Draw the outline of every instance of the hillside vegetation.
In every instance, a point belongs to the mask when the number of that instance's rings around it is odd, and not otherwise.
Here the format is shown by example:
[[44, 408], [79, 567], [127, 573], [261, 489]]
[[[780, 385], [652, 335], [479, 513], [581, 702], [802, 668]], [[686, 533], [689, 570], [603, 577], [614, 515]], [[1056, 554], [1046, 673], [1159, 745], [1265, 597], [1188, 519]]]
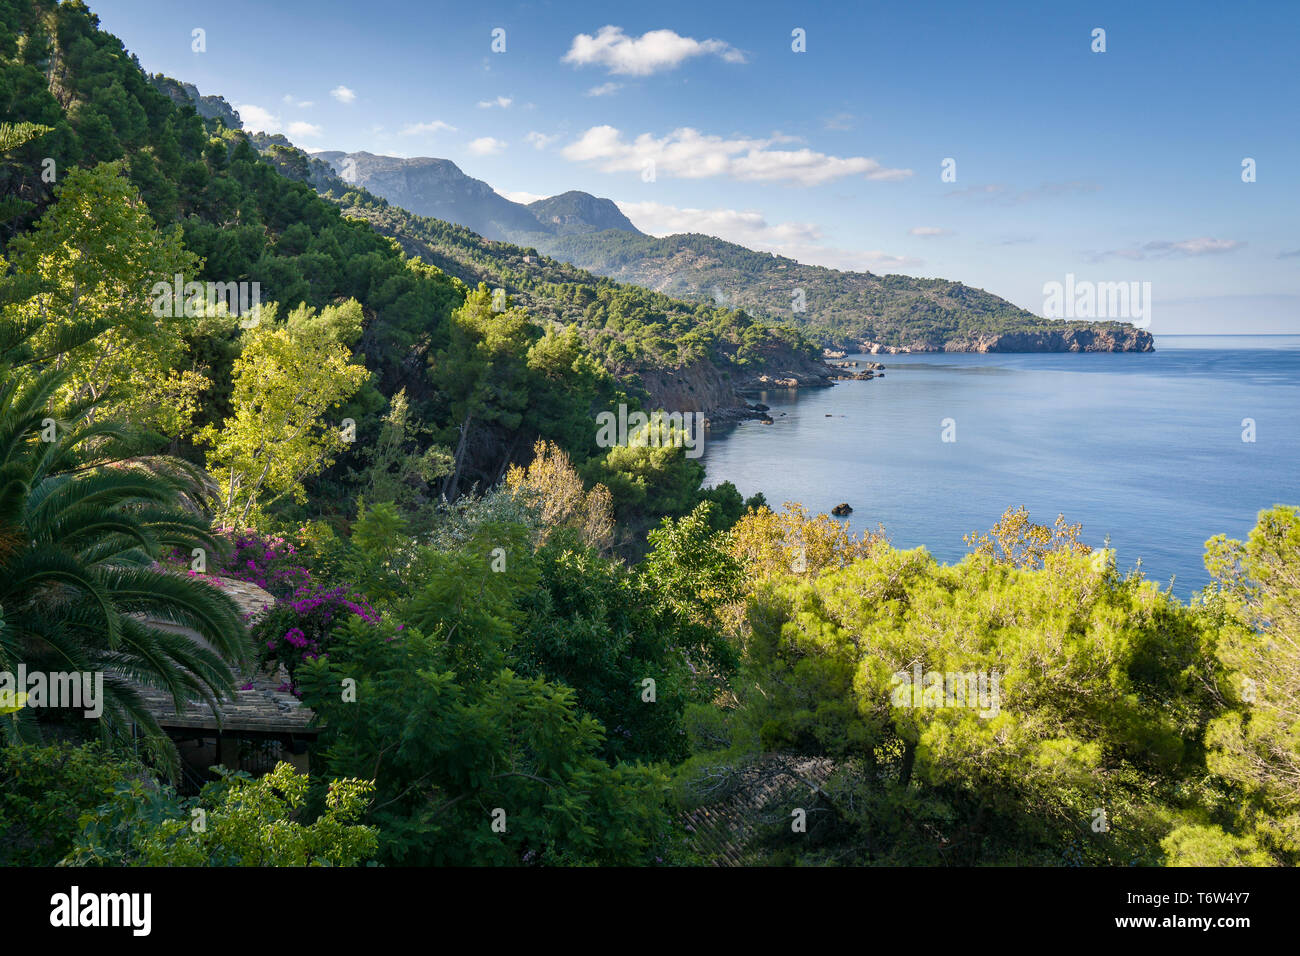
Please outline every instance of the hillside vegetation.
[[705, 235], [687, 234], [659, 238], [608, 231], [594, 234], [546, 238], [538, 242], [551, 255], [603, 275], [682, 298], [721, 302], [773, 321], [787, 321], [826, 341], [853, 347], [864, 341], [916, 350], [993, 351], [1066, 351], [1072, 342], [1085, 342], [1097, 350], [1150, 350], [1151, 335], [1122, 322], [1066, 322], [1041, 318], [991, 293], [953, 281], [844, 271], [804, 264]]
[[1152, 349], [1151, 334], [1122, 322], [1055, 321], [1041, 318], [991, 293], [953, 281], [836, 270], [809, 265], [702, 234], [680, 234], [659, 238], [642, 234], [612, 201], [574, 190], [522, 206], [496, 194], [487, 183], [469, 176], [447, 160], [428, 158], [403, 159], [366, 153], [321, 152], [313, 156], [326, 164], [314, 181], [344, 172], [346, 181], [411, 212], [467, 227], [487, 238], [533, 248], [593, 273], [697, 304], [743, 309], [769, 323], [790, 323], [823, 343], [855, 348], [864, 341], [913, 350], [994, 351], [1142, 351]]

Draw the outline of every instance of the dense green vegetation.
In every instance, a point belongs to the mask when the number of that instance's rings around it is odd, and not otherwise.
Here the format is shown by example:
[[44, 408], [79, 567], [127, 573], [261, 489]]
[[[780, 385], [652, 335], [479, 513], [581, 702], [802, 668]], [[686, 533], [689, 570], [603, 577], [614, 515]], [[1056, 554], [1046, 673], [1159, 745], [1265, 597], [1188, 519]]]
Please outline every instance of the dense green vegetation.
[[[702, 468], [676, 445], [597, 447], [595, 414], [627, 399], [627, 370], [698, 357], [743, 368], [775, 340], [805, 349], [797, 333], [610, 283], [520, 248], [492, 243], [335, 185], [288, 144], [249, 141], [217, 102], [201, 118], [186, 87], [145, 75], [79, 2], [0, 0], [0, 179], [10, 188], [0, 290], [0, 673], [74, 671], [104, 676], [103, 712], [35, 699], [0, 676], [0, 863], [27, 865], [666, 865], [712, 862], [682, 813], [741, 792], [767, 794], [744, 827], [748, 860], [810, 864], [1300, 864], [1295, 697], [1300, 688], [1300, 512], [1269, 509], [1247, 541], [1209, 541], [1206, 562], [1216, 582], [1188, 605], [1080, 543], [1075, 525], [1040, 526], [1014, 508], [952, 567], [794, 506], [777, 513], [728, 485], [702, 489]], [[279, 668], [320, 731], [304, 774], [284, 762], [262, 777], [222, 772], [192, 797], [178, 792], [180, 757], [142, 697], [162, 689], [176, 705], [231, 696], [255, 667]], [[262, 283], [258, 312], [165, 293], [180, 279]], [[246, 622], [225, 590], [232, 578], [262, 587], [275, 603]]]
[[649, 287], [689, 301], [723, 302], [772, 321], [786, 322], [822, 339], [851, 345], [863, 339], [890, 346], [942, 348], [945, 343], [966, 343], [1007, 333], [1032, 333], [1073, 329], [1121, 332], [1128, 326], [1113, 322], [1063, 322], [1041, 318], [990, 293], [954, 281], [845, 271], [804, 264], [705, 235], [683, 234], [660, 238], [614, 230], [595, 233], [539, 238], [539, 244], [551, 255], [604, 276]]

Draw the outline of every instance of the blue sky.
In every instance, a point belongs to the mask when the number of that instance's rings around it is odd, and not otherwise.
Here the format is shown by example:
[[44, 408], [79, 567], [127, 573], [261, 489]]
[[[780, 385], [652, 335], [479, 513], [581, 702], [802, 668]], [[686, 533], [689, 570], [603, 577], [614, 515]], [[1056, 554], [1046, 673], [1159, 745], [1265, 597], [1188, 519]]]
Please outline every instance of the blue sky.
[[[576, 188], [613, 199], [647, 233], [701, 231], [824, 266], [956, 279], [996, 293], [1041, 314], [1046, 282], [1075, 280], [1151, 282], [1153, 332], [1300, 332], [1300, 70], [1300, 3], [834, 3], [448, 3], [310, 0], [90, 0], [90, 6], [146, 67], [227, 97], [251, 127], [281, 131], [303, 148], [443, 157], [512, 198], [528, 199]], [[1242, 182], [1242, 160], [1255, 159], [1256, 182]], [[206, 30], [206, 52], [192, 51], [193, 29]], [[1105, 53], [1092, 52], [1094, 28], [1105, 29]], [[806, 52], [792, 51], [794, 28], [806, 33]], [[492, 52], [495, 28], [505, 29], [505, 52]], [[955, 182], [940, 179], [946, 158], [955, 160]]]

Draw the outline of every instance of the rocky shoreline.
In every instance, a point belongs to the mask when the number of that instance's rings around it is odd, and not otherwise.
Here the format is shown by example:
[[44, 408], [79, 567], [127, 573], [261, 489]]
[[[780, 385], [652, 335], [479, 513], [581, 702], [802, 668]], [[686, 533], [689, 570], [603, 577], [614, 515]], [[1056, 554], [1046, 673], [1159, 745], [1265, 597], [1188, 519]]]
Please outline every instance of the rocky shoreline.
[[703, 361], [674, 369], [646, 369], [637, 373], [641, 383], [649, 394], [652, 406], [670, 411], [702, 413], [710, 424], [733, 423], [750, 420], [770, 421], [766, 407], [749, 401], [764, 391], [779, 389], [822, 388], [831, 386], [838, 380], [864, 376], [845, 373], [846, 369], [830, 367], [825, 361], [801, 351], [777, 347], [761, 353], [762, 371], [736, 376], [735, 367], [725, 368]]
[[1131, 326], [1073, 328], [996, 334], [938, 344], [918, 343], [908, 346], [886, 345], [868, 340], [843, 340], [827, 343], [820, 358], [788, 348], [769, 349], [763, 357], [763, 371], [736, 378], [733, 370], [702, 361], [678, 369], [647, 369], [638, 373], [654, 408], [702, 414], [711, 425], [754, 420], [771, 424], [766, 405], [750, 401], [766, 390], [832, 387], [837, 381], [860, 381], [883, 377], [885, 365], [874, 361], [846, 359], [846, 354], [892, 354], [953, 352], [982, 353], [1085, 352], [1154, 351], [1154, 340], [1149, 332]]
[[1092, 327], [1026, 331], [994, 334], [952, 340], [939, 344], [920, 342], [904, 346], [886, 345], [868, 340], [833, 343], [832, 349], [874, 354], [935, 353], [942, 352], [967, 353], [1122, 352], [1149, 352], [1154, 350], [1154, 338], [1150, 332], [1130, 326], [1123, 326], [1113, 329]]

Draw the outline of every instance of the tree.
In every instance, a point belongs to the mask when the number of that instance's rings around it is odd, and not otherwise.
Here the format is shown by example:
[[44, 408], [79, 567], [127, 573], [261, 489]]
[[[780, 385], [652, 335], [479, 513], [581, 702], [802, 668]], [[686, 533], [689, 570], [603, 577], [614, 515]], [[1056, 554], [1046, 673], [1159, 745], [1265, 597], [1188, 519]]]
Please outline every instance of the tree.
[[812, 517], [804, 506], [796, 502], [786, 502], [780, 514], [761, 504], [750, 508], [731, 528], [728, 544], [731, 555], [744, 564], [750, 581], [754, 584], [792, 574], [816, 574], [826, 568], [846, 566], [871, 554], [875, 546], [885, 543], [883, 531], [855, 534], [843, 523], [824, 513]]
[[1258, 864], [1260, 857], [1288, 866], [1300, 863], [1300, 658], [1300, 511], [1293, 507], [1278, 506], [1261, 512], [1245, 543], [1219, 535], [1208, 541], [1205, 562], [1215, 581], [1204, 596], [1206, 612], [1217, 625], [1216, 655], [1226, 671], [1219, 685], [1226, 710], [1209, 725], [1206, 738], [1208, 768], [1228, 784], [1236, 798], [1225, 802], [1234, 809], [1231, 819], [1191, 825], [1171, 835], [1166, 846], [1173, 860], [1190, 865]]
[[244, 349], [234, 364], [233, 415], [219, 426], [209, 425], [199, 438], [210, 447], [208, 465], [221, 488], [218, 517], [224, 526], [241, 529], [256, 523], [272, 505], [286, 498], [305, 501], [304, 479], [320, 473], [349, 439], [342, 423], [328, 420], [325, 416], [355, 393], [369, 377], [365, 367], [354, 363], [348, 345], [360, 333], [361, 307], [354, 300], [319, 312], [302, 305], [279, 323], [275, 307], [263, 307], [260, 324], [246, 331]]
[[540, 512], [543, 542], [556, 528], [569, 527], [576, 531], [585, 546], [598, 550], [608, 549], [612, 542], [614, 523], [611, 497], [607, 488], [599, 484], [588, 491], [566, 453], [552, 443], [538, 439], [533, 448], [533, 460], [527, 467], [511, 466], [506, 477], [507, 488]]
[[527, 360], [530, 382], [529, 388], [530, 400], [524, 423], [525, 427], [569, 452], [581, 466], [596, 450], [592, 416], [594, 408], [615, 405], [626, 398], [616, 386], [612, 375], [588, 352], [576, 327], [570, 326], [562, 330], [551, 328], [530, 347]]
[[1021, 568], [979, 552], [952, 567], [939, 565], [923, 549], [900, 551], [881, 543], [853, 562], [802, 575], [790, 572], [759, 587], [749, 605], [741, 677], [732, 683], [740, 702], [707, 728], [716, 740], [692, 770], [707, 781], [720, 767], [737, 770], [775, 754], [832, 760], [836, 772], [816, 797], [826, 829], [817, 841], [785, 845], [777, 859], [844, 863], [1159, 863], [1159, 841], [1207, 800], [1200, 740], [1216, 706], [1200, 677], [1211, 670], [1204, 618], [1137, 576], [1122, 578], [1107, 564], [1064, 551], [1040, 569]]
[[[0, 122], [0, 157], [41, 136], [52, 131], [52, 127], [26, 122], [13, 124]], [[0, 226], [5, 225], [32, 208], [33, 203], [16, 195], [6, 195], [0, 202]], [[0, 160], [0, 170], [8, 171], [9, 161]]]
[[70, 851], [81, 830], [81, 818], [99, 807], [114, 788], [144, 773], [136, 762], [109, 755], [96, 743], [77, 747], [65, 741], [49, 746], [14, 744], [0, 747], [0, 831], [6, 836], [0, 843], [0, 866], [54, 866]]
[[172, 792], [148, 791], [139, 781], [117, 787], [107, 805], [82, 818], [84, 828], [67, 860], [73, 865], [212, 866], [358, 866], [373, 858], [379, 840], [374, 828], [357, 823], [366, 810], [374, 784], [354, 778], [332, 780], [327, 787], [323, 812], [309, 823], [303, 821], [307, 812], [309, 777], [296, 773], [288, 763], [281, 762], [269, 773], [255, 780], [245, 773], [222, 770], [221, 780], [206, 785], [197, 799], [179, 801]]
[[68, 369], [63, 395], [72, 400], [94, 400], [100, 413], [159, 427], [171, 435], [184, 430], [194, 411], [197, 394], [208, 382], [194, 372], [177, 370], [184, 352], [184, 335], [194, 320], [178, 302], [157, 310], [156, 282], [172, 288], [177, 274], [186, 277], [196, 271], [197, 259], [183, 248], [179, 230], [158, 231], [135, 188], [122, 175], [120, 165], [108, 163], [89, 169], [71, 169], [55, 189], [56, 201], [30, 232], [13, 239], [14, 282], [31, 284], [30, 294], [4, 308], [3, 319], [10, 342], [24, 341], [28, 354], [24, 360]]
[[697, 460], [687, 457], [684, 442], [679, 433], [664, 420], [652, 420], [629, 435], [626, 444], [612, 446], [603, 458], [592, 459], [581, 471], [587, 480], [603, 484], [611, 490], [618, 519], [628, 523], [645, 516], [682, 515], [690, 511], [698, 501], [698, 494], [705, 472]]
[[691, 642], [696, 636], [681, 626], [681, 620], [661, 611], [633, 572], [620, 562], [604, 558], [591, 549], [564, 542], [561, 535], [538, 550], [539, 586], [522, 598], [527, 616], [513, 641], [510, 666], [524, 676], [545, 678], [573, 688], [577, 704], [607, 729], [600, 751], [609, 760], [677, 760], [685, 756], [687, 743], [681, 724], [684, 707], [698, 687], [690, 671], [692, 657], [697, 661], [703, 656]]
[[1091, 548], [1078, 540], [1081, 524], [1067, 525], [1063, 515], [1059, 515], [1052, 527], [1031, 523], [1026, 507], [1008, 508], [988, 533], [972, 533], [964, 536], [965, 543], [978, 553], [991, 556], [1019, 567], [1041, 567], [1049, 554], [1069, 553], [1086, 555], [1091, 553]]
[[364, 445], [359, 454], [368, 463], [363, 472], [357, 475], [361, 498], [369, 502], [394, 504], [405, 513], [418, 513], [424, 496], [420, 493], [438, 479], [450, 474], [454, 464], [450, 454], [442, 446], [430, 445], [420, 453], [415, 446], [421, 430], [412, 416], [405, 389], [400, 389], [392, 397], [387, 414], [383, 418], [377, 439]]
[[744, 567], [727, 549], [725, 535], [712, 531], [711, 520], [715, 505], [711, 502], [701, 502], [687, 515], [677, 520], [666, 517], [647, 536], [652, 549], [639, 568], [640, 578], [655, 602], [687, 619], [712, 626], [719, 625], [719, 610], [741, 597], [744, 580]]
[[[578, 709], [572, 691], [562, 685], [478, 666], [464, 657], [448, 657], [446, 631], [426, 636], [410, 625], [398, 630], [352, 621], [327, 657], [306, 663], [301, 670], [304, 699], [323, 721], [319, 753], [330, 775], [370, 774], [376, 782], [375, 803], [367, 821], [380, 828], [380, 861], [400, 865], [627, 865], [648, 863], [666, 851], [670, 826], [667, 782], [660, 770], [648, 766], [606, 763], [599, 753], [604, 732], [598, 722]], [[340, 700], [339, 685], [346, 678], [355, 682], [355, 702]], [[472, 640], [458, 646], [462, 652], [481, 643]]]
[[508, 432], [515, 432], [520, 426], [528, 400], [527, 354], [536, 333], [526, 312], [494, 297], [486, 284], [481, 283], [476, 290], [468, 294], [463, 305], [451, 315], [448, 347], [438, 353], [430, 360], [430, 373], [438, 386], [449, 396], [453, 421], [459, 421], [454, 470], [443, 486], [443, 494], [451, 500], [456, 497], [472, 429], [476, 426], [497, 425]]
[[[179, 707], [190, 699], [214, 700], [234, 690], [230, 665], [248, 661], [247, 640], [234, 603], [214, 586], [156, 565], [168, 549], [178, 548], [188, 555], [197, 547], [214, 557], [221, 549], [198, 506], [205, 498], [197, 474], [176, 460], [142, 455], [143, 439], [129, 428], [102, 416], [93, 422], [94, 400], [64, 406], [53, 400], [66, 383], [67, 373], [51, 370], [35, 375], [0, 370], [0, 605], [6, 610], [0, 634], [0, 670], [15, 671], [21, 662], [34, 671], [104, 673], [104, 709], [98, 725], [103, 735], [126, 739], [132, 723], [144, 729], [155, 753], [175, 766], [175, 751], [129, 681], [167, 690]], [[33, 707], [15, 714], [22, 734], [36, 734]], [[208, 646], [151, 622], [152, 618], [195, 630]]]

